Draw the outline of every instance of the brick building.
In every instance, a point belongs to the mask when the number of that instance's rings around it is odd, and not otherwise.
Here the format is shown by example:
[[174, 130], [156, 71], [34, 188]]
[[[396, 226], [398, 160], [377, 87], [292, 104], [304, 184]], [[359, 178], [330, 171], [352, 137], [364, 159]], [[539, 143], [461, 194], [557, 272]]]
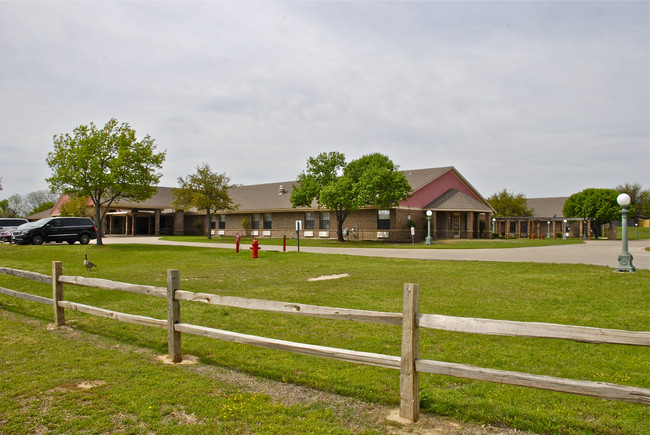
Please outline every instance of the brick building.
[[[415, 239], [419, 241], [427, 236], [426, 210], [432, 210], [431, 232], [434, 239], [460, 238], [468, 239], [489, 237], [491, 217], [494, 211], [477, 190], [453, 167], [444, 167], [402, 171], [413, 189], [411, 197], [391, 209], [365, 208], [350, 214], [344, 223], [344, 237], [351, 240], [376, 240], [411, 241], [411, 225], [415, 226]], [[236, 210], [228, 212], [217, 212], [210, 224], [211, 230], [215, 236], [233, 236], [237, 233], [257, 237], [296, 237], [296, 221], [302, 221], [301, 238], [337, 238], [337, 225], [334, 213], [316, 206], [293, 208], [290, 201], [294, 181], [232, 187], [228, 194], [238, 206]], [[117, 202], [112, 205], [106, 220], [106, 234], [139, 235], [207, 235], [208, 227], [207, 217], [204, 212], [195, 209], [177, 210], [173, 208], [173, 188], [158, 186], [158, 192], [151, 198], [141, 203]]]
[[567, 218], [563, 216], [563, 207], [568, 197], [550, 197], [546, 198], [527, 198], [527, 206], [534, 211], [531, 217], [503, 217], [493, 218], [492, 232], [506, 238], [531, 238], [535, 239], [554, 238], [580, 238], [586, 240], [594, 237], [593, 219], [583, 218]]

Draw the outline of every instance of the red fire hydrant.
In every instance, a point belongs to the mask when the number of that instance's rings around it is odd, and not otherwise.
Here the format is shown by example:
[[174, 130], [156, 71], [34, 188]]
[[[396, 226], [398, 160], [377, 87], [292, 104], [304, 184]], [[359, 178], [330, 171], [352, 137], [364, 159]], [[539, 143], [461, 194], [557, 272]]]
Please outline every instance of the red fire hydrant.
[[251, 250], [252, 248], [252, 258], [258, 258], [258, 251], [263, 248], [261, 248], [256, 238], [255, 237], [250, 248]]
[[240, 236], [237, 232], [236, 234], [236, 253], [239, 253], [240, 249]]

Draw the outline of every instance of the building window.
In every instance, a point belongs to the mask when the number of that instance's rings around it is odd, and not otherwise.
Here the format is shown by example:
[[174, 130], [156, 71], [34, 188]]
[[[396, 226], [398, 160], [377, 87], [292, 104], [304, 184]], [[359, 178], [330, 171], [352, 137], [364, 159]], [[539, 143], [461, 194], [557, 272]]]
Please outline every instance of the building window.
[[271, 229], [272, 227], [272, 214], [270, 213], [264, 213], [263, 229]]
[[324, 230], [328, 230], [330, 226], [330, 212], [320, 212], [319, 221], [319, 229]]
[[315, 219], [314, 214], [313, 212], [306, 212], [305, 215], [305, 229], [308, 230], [313, 230], [314, 228]]
[[211, 216], [210, 224], [210, 228], [213, 230], [215, 229], [216, 225], [216, 216], [212, 215], [214, 216]]
[[378, 213], [377, 228], [381, 230], [386, 230], [390, 229], [390, 210], [378, 210]]
[[224, 215], [219, 215], [219, 229], [225, 229], [226, 227], [226, 216]]
[[252, 217], [251, 225], [251, 229], [255, 230], [259, 229], [260, 223], [260, 214], [253, 214]]

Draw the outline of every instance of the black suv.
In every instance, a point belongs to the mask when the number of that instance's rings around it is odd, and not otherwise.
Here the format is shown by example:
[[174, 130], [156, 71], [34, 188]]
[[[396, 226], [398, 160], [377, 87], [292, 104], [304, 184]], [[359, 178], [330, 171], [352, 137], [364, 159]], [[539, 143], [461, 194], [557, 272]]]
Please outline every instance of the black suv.
[[38, 221], [26, 224], [16, 229], [12, 235], [12, 241], [17, 244], [26, 244], [31, 243], [35, 245], [40, 245], [44, 242], [55, 242], [59, 243], [65, 241], [70, 244], [74, 244], [77, 240], [82, 244], [88, 244], [91, 239], [96, 239], [97, 235], [96, 227], [90, 218], [78, 217], [53, 217], [42, 219]]

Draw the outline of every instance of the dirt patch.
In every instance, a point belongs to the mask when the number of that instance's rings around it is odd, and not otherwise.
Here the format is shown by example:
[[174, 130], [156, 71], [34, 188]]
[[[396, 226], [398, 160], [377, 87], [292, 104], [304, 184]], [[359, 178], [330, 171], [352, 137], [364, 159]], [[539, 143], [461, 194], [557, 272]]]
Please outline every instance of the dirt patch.
[[106, 381], [100, 380], [96, 380], [92, 381], [84, 381], [74, 384], [63, 384], [50, 391], [60, 391], [67, 392], [79, 390], [88, 390], [105, 385], [106, 385]]
[[[193, 425], [198, 424], [202, 421], [192, 413], [188, 414], [184, 409], [174, 409], [163, 417], [163, 421], [168, 422], [173, 421], [180, 425]], [[164, 412], [169, 411], [163, 407]]]
[[346, 277], [349, 277], [349, 274], [345, 273], [341, 274], [329, 275], [326, 275], [313, 278], [308, 278], [308, 281], [316, 281], [327, 280], [338, 279]]
[[50, 331], [61, 330], [70, 331], [73, 329], [68, 325], [56, 326], [56, 325], [52, 323], [47, 325], [46, 329]]
[[167, 355], [160, 355], [155, 358], [164, 364], [171, 365], [177, 364], [178, 365], [194, 365], [199, 363], [199, 358], [191, 355], [182, 355], [182, 361], [178, 363], [174, 363], [171, 358]]
[[76, 386], [78, 389], [82, 389], [86, 390], [105, 385], [106, 383], [105, 381], [101, 380], [97, 380], [95, 381], [82, 382]]

